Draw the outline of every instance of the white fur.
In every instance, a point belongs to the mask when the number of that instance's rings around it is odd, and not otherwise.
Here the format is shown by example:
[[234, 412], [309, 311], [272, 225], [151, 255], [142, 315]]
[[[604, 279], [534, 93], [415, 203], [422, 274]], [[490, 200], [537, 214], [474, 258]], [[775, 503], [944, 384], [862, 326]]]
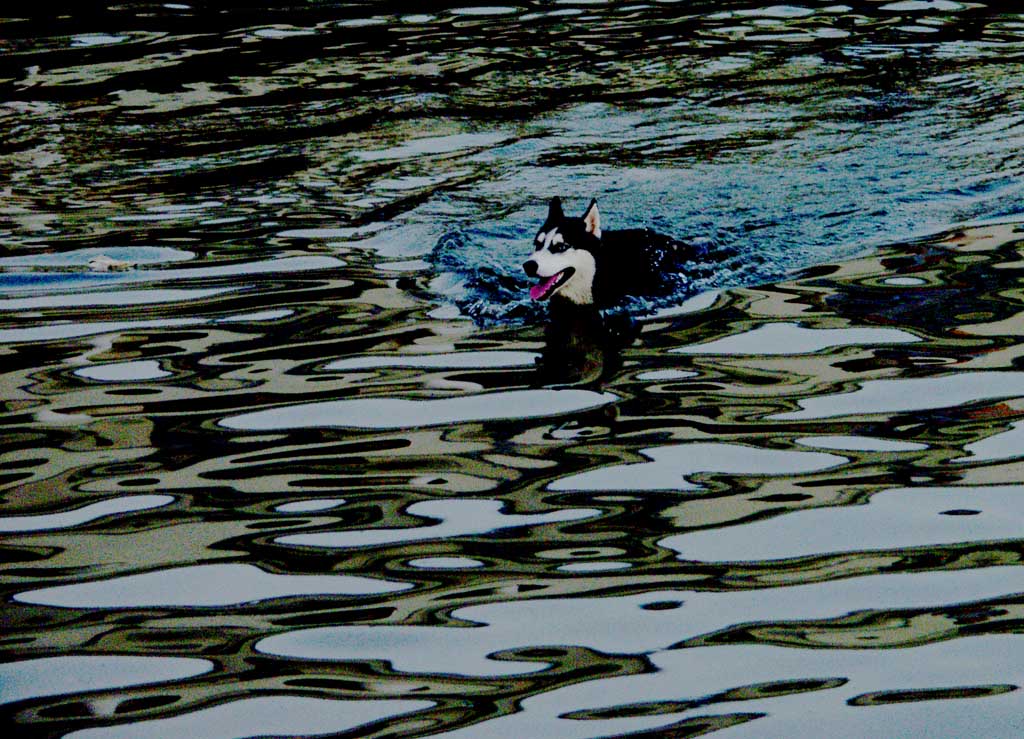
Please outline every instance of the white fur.
[[562, 238], [555, 228], [550, 234], [543, 234], [546, 246], [536, 251], [531, 257], [538, 265], [537, 276], [542, 279], [550, 277], [569, 267], [576, 269], [574, 275], [566, 282], [555, 290], [555, 293], [575, 303], [584, 305], [593, 303], [593, 283], [596, 273], [596, 263], [592, 254], [584, 250], [571, 248], [559, 253], [550, 252], [548, 246], [552, 243], [560, 243]]
[[600, 239], [602, 234], [599, 209], [595, 200], [590, 206], [584, 216], [584, 223], [587, 232]]
[[539, 248], [548, 249], [554, 244], [559, 244], [564, 243], [564, 238], [556, 227], [547, 233], [538, 234], [537, 241]]
[[593, 283], [596, 273], [596, 262], [592, 254], [586, 251], [573, 249], [566, 253], [573, 257], [573, 266], [576, 270], [575, 274], [563, 285], [556, 292], [573, 302], [582, 305], [593, 304]]

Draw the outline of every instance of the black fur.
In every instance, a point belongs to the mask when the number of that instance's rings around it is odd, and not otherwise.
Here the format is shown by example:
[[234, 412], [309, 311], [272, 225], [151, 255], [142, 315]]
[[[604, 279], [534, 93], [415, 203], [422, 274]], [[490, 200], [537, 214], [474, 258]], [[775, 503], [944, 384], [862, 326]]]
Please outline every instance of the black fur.
[[604, 232], [594, 256], [599, 264], [593, 287], [595, 304], [603, 307], [617, 303], [627, 296], [639, 297], [668, 295], [678, 289], [688, 263], [698, 261], [706, 255], [703, 249], [644, 228]]
[[551, 301], [550, 308], [550, 319], [545, 328], [545, 346], [537, 367], [539, 383], [545, 385], [580, 385], [599, 384], [615, 375], [622, 366], [621, 351], [632, 343], [640, 332], [637, 324], [627, 316], [605, 316], [595, 305], [581, 306], [565, 300]]

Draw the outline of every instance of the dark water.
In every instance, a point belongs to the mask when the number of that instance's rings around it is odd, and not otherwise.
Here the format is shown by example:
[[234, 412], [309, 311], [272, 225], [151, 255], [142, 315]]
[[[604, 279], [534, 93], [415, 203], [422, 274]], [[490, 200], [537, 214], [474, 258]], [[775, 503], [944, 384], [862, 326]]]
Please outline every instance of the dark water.
[[[19, 737], [572, 737], [1019, 736], [1024, 732], [1024, 567], [1024, 388], [1021, 268], [1024, 15], [983, 3], [901, 0], [888, 3], [538, 3], [474, 7], [437, 3], [313, 3], [260, 11], [220, 4], [39, 5], [0, 22], [0, 573], [0, 712]], [[636, 324], [581, 325], [568, 341], [552, 340], [517, 268], [553, 194], [579, 209], [598, 196], [608, 228], [647, 225], [736, 254], [662, 304], [630, 304]]]

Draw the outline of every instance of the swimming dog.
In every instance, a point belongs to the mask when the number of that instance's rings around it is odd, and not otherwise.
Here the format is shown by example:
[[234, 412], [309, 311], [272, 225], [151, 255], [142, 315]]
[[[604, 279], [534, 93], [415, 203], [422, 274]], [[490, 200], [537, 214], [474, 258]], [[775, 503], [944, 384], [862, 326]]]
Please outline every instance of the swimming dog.
[[559, 303], [605, 308], [614, 305], [627, 296], [642, 297], [666, 296], [677, 290], [690, 264], [707, 256], [706, 249], [655, 232], [648, 228], [610, 231], [603, 230], [596, 200], [592, 200], [582, 217], [569, 217], [564, 214], [560, 197], [550, 200], [548, 216], [534, 238], [534, 254], [522, 265], [526, 275], [538, 281], [529, 289], [532, 300], [551, 300], [552, 310]]

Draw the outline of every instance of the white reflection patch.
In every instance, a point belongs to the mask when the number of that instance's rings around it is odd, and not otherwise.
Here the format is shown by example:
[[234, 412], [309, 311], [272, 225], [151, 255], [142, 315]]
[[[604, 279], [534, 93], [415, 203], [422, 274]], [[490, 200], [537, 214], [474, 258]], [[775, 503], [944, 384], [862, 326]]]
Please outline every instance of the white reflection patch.
[[652, 461], [641, 463], [615, 465], [591, 470], [554, 481], [547, 487], [554, 491], [651, 490], [698, 490], [700, 486], [687, 480], [687, 476], [701, 472], [714, 473], [762, 475], [767, 476], [815, 472], [845, 463], [847, 458], [825, 453], [777, 450], [718, 443], [687, 443], [683, 444], [643, 449], [640, 453]]
[[119, 688], [168, 681], [181, 680], [211, 672], [215, 665], [206, 659], [159, 657], [110, 656], [60, 656], [9, 662], [0, 665], [0, 705], [27, 699], [71, 693]]
[[567, 509], [535, 514], [502, 514], [503, 501], [494, 500], [444, 500], [418, 502], [408, 507], [407, 512], [412, 515], [441, 520], [435, 525], [397, 528], [363, 529], [352, 531], [335, 531], [294, 534], [280, 537], [275, 540], [279, 544], [347, 548], [386, 545], [404, 542], [451, 538], [515, 528], [578, 520], [593, 517], [601, 512], [596, 509]]
[[861, 328], [827, 329], [808, 329], [793, 323], [771, 323], [743, 333], [725, 337], [711, 342], [673, 349], [670, 353], [691, 354], [747, 355], [791, 355], [815, 353], [828, 348], [847, 346], [914, 343], [921, 341], [917, 336], [897, 329]]
[[66, 734], [63, 739], [151, 739], [155, 737], [187, 737], [191, 739], [244, 739], [248, 737], [269, 735], [295, 737], [334, 734], [351, 730], [366, 724], [433, 707], [435, 702], [420, 700], [378, 700], [368, 701], [336, 700], [290, 695], [252, 697], [220, 704], [168, 718], [137, 722], [125, 725], [90, 728]]
[[123, 608], [164, 606], [191, 607], [232, 606], [269, 599], [303, 595], [373, 595], [410, 589], [412, 584], [350, 575], [276, 575], [247, 564], [206, 564], [117, 577], [101, 580], [32, 590], [16, 594], [13, 598], [19, 602], [70, 608]]
[[274, 430], [304, 428], [335, 427], [385, 429], [408, 428], [492, 420], [505, 420], [555, 416], [599, 407], [618, 401], [617, 395], [583, 390], [561, 390], [537, 389], [422, 400], [391, 398], [362, 398], [287, 406], [229, 417], [220, 422], [224, 427], [242, 430]]
[[[893, 489], [874, 495], [868, 505], [824, 508], [798, 511], [767, 520], [671, 536], [662, 540], [660, 544], [679, 553], [682, 559], [705, 561], [760, 561], [857, 551], [889, 550], [1019, 538], [1024, 530], [1024, 486]], [[962, 515], [949, 515], [950, 510]]]
[[956, 374], [934, 377], [868, 381], [863, 383], [860, 389], [853, 392], [808, 398], [799, 401], [802, 410], [777, 414], [767, 417], [773, 420], [800, 420], [885, 413], [889, 414], [917, 410], [948, 408], [984, 400], [1024, 396], [1024, 372], [964, 371]]

